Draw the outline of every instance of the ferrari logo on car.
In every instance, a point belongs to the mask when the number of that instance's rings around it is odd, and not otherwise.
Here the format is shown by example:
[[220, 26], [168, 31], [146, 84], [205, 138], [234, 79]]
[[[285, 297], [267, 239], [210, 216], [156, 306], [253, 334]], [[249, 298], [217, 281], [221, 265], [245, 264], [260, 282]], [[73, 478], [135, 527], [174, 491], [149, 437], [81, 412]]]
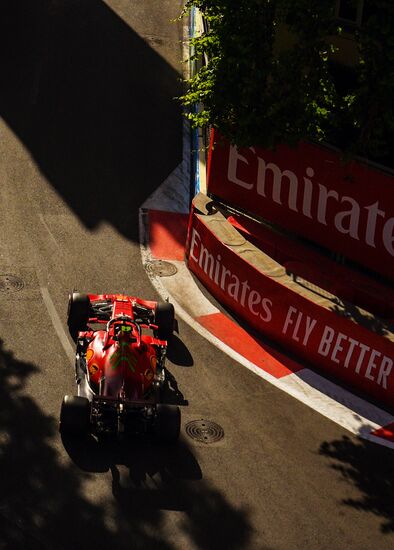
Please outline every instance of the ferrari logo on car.
[[91, 375], [95, 375], [98, 371], [99, 369], [98, 364], [97, 366], [94, 362], [93, 364], [89, 365], [89, 371]]

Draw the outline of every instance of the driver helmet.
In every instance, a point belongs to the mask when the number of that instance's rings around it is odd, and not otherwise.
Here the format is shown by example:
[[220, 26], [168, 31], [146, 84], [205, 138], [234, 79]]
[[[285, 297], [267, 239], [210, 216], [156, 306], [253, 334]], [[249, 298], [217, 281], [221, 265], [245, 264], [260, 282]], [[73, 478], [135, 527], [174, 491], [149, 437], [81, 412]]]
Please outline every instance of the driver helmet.
[[124, 321], [119, 321], [121, 322], [116, 323], [114, 328], [115, 336], [119, 338], [126, 339], [130, 339], [132, 336], [133, 332], [133, 328], [131, 324]]

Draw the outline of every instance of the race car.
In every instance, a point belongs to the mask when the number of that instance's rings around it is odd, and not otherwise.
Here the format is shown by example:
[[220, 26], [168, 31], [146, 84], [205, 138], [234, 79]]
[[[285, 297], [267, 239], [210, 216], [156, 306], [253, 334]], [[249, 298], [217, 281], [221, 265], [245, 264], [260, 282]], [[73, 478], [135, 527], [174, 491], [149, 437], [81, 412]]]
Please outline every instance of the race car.
[[135, 297], [118, 294], [85, 294], [73, 292], [69, 297], [67, 321], [70, 333], [76, 342], [75, 374], [78, 391], [76, 396], [65, 395], [62, 402], [59, 428], [62, 435], [82, 436], [90, 433], [97, 436], [129, 434], [140, 435], [151, 434], [161, 441], [169, 443], [177, 441], [180, 430], [180, 407], [161, 402], [161, 389], [165, 381], [165, 362], [168, 340], [174, 331], [174, 308], [172, 303], [148, 301]]

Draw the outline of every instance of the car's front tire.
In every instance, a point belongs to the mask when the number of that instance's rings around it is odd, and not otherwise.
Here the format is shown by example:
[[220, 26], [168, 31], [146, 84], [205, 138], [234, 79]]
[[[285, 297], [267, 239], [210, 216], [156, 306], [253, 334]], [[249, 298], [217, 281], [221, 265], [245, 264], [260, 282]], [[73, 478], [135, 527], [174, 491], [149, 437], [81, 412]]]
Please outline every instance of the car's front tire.
[[86, 329], [87, 323], [90, 316], [91, 308], [91, 304], [89, 298], [86, 294], [74, 292], [69, 295], [67, 322], [69, 328], [70, 334], [74, 337], [78, 332]]
[[90, 430], [90, 415], [91, 407], [90, 402], [87, 398], [78, 396], [72, 396], [66, 395], [63, 399], [61, 407], [59, 430], [61, 434], [77, 436], [83, 436], [88, 434]]

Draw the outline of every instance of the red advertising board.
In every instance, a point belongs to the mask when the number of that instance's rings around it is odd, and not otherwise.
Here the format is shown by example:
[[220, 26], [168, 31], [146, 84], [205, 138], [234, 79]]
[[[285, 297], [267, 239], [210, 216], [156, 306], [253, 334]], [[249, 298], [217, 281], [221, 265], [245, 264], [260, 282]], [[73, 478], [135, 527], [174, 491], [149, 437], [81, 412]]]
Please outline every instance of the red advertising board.
[[265, 275], [234, 252], [231, 248], [220, 241], [204, 222], [204, 217], [192, 212], [189, 228], [187, 247], [188, 266], [219, 301], [228, 307], [261, 333], [280, 343], [300, 357], [337, 378], [390, 406], [394, 406], [394, 345], [391, 341], [364, 328], [332, 311], [328, 310], [297, 294], [273, 278]]
[[271, 222], [343, 255], [374, 271], [394, 280], [394, 177], [355, 161], [344, 164], [337, 153], [327, 148], [308, 143], [302, 143], [297, 147], [278, 146], [275, 151], [255, 147], [241, 149], [221, 141], [211, 147], [208, 168], [208, 193], [217, 196], [225, 202]]

